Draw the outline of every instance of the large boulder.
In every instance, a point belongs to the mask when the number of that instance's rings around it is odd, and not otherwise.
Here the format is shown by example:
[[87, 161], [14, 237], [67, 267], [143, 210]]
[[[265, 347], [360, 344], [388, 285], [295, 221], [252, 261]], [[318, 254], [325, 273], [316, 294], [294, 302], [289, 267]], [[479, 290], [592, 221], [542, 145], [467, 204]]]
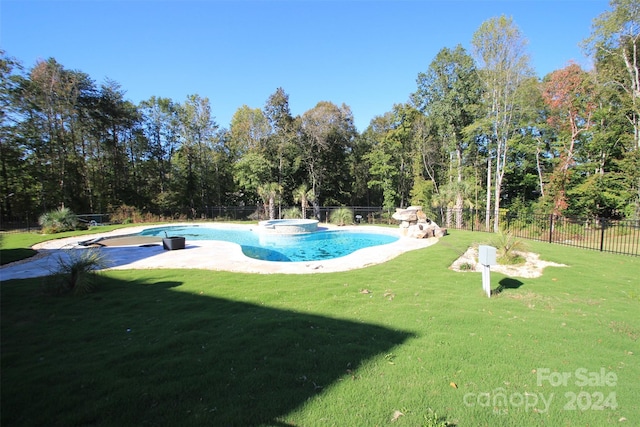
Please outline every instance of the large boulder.
[[421, 212], [422, 207], [412, 207], [414, 206], [404, 209], [396, 208], [396, 213], [392, 214], [392, 218], [396, 219], [397, 221], [418, 222], [418, 216], [417, 212], [419, 211]]
[[418, 238], [441, 237], [446, 235], [446, 229], [442, 229], [434, 222], [430, 220], [422, 210], [422, 206], [411, 206], [405, 209], [397, 208], [395, 213], [391, 216], [395, 219], [400, 222], [401, 235], [407, 237]]

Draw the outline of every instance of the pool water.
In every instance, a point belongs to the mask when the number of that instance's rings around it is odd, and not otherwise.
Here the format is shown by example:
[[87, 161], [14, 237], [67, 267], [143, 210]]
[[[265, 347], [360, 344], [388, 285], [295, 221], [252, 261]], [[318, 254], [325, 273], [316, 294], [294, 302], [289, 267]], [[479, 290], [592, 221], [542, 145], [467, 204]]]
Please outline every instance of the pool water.
[[244, 254], [249, 257], [262, 260], [284, 262], [327, 260], [345, 256], [363, 248], [387, 244], [397, 241], [398, 237], [386, 234], [339, 230], [322, 230], [310, 233], [292, 234], [288, 235], [259, 233], [258, 231], [204, 226], [167, 226], [147, 229], [138, 234], [145, 236], [183, 236], [188, 240], [217, 240], [231, 242], [240, 245]]

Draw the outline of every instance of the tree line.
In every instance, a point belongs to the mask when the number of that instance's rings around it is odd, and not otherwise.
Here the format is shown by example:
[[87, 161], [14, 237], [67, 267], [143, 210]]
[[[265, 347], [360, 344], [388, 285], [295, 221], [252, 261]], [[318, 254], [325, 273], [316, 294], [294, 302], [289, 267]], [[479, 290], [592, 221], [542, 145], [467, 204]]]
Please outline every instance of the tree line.
[[595, 65], [591, 71], [572, 63], [539, 79], [530, 64], [525, 37], [510, 17], [501, 16], [484, 21], [472, 37], [470, 52], [460, 45], [441, 49], [425, 71], [416, 77], [416, 88], [407, 101], [376, 117], [361, 134], [356, 130], [350, 106], [323, 101], [301, 115], [292, 115], [286, 90], [278, 87], [261, 108], [243, 106], [236, 111], [227, 130], [214, 120], [209, 99], [195, 94], [180, 102], [155, 96], [136, 105], [125, 99], [125, 92], [117, 82], [108, 80], [99, 85], [82, 71], [69, 70], [52, 58], [38, 62], [29, 70], [5, 52], [0, 52], [0, 206], [2, 218], [39, 214], [62, 206], [78, 213], [106, 213], [123, 205], [166, 216], [187, 210], [195, 218], [211, 206], [263, 205], [270, 208], [269, 216], [277, 216], [274, 205], [309, 205], [317, 215], [321, 206], [380, 206], [389, 208], [413, 205], [450, 210], [453, 216], [467, 206], [486, 211], [486, 227], [497, 229], [501, 210], [569, 215], [640, 218], [640, 69], [638, 65], [640, 10], [638, 0], [611, 0], [611, 9], [594, 19], [591, 36], [583, 42]]

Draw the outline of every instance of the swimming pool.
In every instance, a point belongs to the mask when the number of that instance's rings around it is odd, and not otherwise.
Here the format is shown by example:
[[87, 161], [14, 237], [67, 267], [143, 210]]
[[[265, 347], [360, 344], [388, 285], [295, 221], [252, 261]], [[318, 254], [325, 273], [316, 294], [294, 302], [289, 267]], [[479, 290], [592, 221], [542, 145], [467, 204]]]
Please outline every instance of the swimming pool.
[[241, 246], [243, 254], [248, 257], [261, 260], [283, 262], [310, 261], [327, 260], [342, 257], [364, 248], [392, 243], [398, 241], [399, 237], [390, 234], [337, 230], [321, 230], [309, 233], [291, 234], [269, 234], [251, 230], [210, 226], [165, 226], [146, 229], [138, 234], [142, 236], [183, 236], [188, 240], [217, 240], [235, 243]]

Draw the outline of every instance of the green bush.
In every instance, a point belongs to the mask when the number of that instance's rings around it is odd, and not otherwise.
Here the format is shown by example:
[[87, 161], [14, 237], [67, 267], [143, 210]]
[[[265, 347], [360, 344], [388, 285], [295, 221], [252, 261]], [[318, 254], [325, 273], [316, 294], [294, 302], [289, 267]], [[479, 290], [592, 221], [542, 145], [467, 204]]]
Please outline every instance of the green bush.
[[58, 267], [47, 284], [49, 293], [56, 295], [62, 295], [69, 294], [82, 295], [90, 293], [95, 290], [97, 276], [95, 271], [99, 269], [107, 267], [107, 261], [100, 249], [96, 248], [90, 248], [88, 249], [72, 249], [66, 250], [59, 256], [57, 261]]
[[497, 261], [501, 264], [518, 264], [524, 262], [524, 257], [519, 253], [527, 250], [527, 246], [524, 240], [516, 237], [513, 233], [503, 230], [502, 230], [496, 234], [489, 244], [496, 247], [497, 251]]
[[352, 209], [342, 207], [337, 209], [333, 210], [330, 215], [330, 222], [339, 226], [343, 226], [347, 224], [352, 224], [354, 219], [354, 215]]
[[473, 271], [475, 270], [475, 266], [472, 264], [467, 262], [460, 264], [459, 269], [462, 271]]
[[292, 208], [285, 209], [282, 214], [283, 218], [286, 219], [297, 219], [302, 218], [302, 213], [300, 209], [295, 207], [290, 207]]
[[50, 234], [75, 230], [78, 228], [79, 222], [78, 217], [71, 211], [67, 208], [63, 207], [56, 210], [47, 212], [43, 214], [39, 217], [39, 223], [42, 227], [45, 234]]

